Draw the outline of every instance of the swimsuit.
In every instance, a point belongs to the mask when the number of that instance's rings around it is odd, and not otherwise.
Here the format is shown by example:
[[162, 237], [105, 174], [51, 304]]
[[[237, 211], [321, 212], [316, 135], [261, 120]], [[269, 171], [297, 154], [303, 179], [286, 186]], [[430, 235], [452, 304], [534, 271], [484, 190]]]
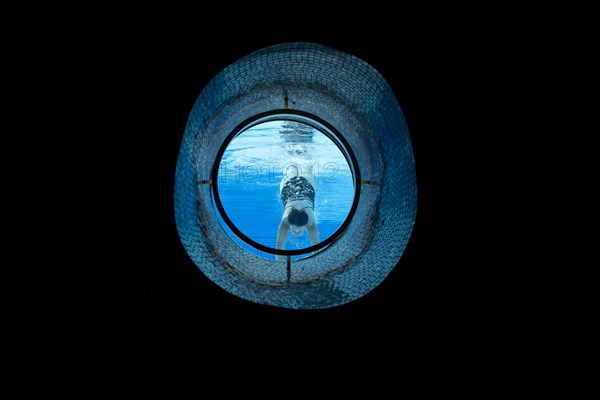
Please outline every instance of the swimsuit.
[[281, 192], [281, 198], [285, 208], [290, 207], [292, 202], [302, 202], [306, 204], [304, 208], [308, 207], [313, 208], [314, 206], [315, 191], [313, 187], [306, 178], [299, 176], [292, 176], [285, 184]]

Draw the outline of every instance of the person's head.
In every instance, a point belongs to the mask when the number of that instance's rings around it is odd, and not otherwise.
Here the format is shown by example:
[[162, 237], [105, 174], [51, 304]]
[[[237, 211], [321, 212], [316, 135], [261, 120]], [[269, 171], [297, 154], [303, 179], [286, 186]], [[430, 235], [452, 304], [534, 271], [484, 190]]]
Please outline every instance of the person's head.
[[288, 219], [292, 233], [297, 236], [301, 235], [303, 231], [305, 226], [308, 222], [308, 216], [306, 212], [302, 210], [292, 209], [288, 215], [287, 219]]

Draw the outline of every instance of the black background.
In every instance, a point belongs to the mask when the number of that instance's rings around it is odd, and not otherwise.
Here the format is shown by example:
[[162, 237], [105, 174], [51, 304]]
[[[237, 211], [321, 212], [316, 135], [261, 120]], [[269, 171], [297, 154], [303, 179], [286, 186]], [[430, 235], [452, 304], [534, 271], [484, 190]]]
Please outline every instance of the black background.
[[[9, 106], [26, 105], [16, 121], [6, 133], [24, 144], [6, 146], [6, 155], [24, 155], [6, 171], [34, 192], [22, 197], [21, 186], [7, 186], [6, 197], [28, 205], [22, 214], [7, 206], [6, 215], [19, 221], [19, 230], [7, 229], [7, 236], [24, 244], [6, 264], [5, 272], [23, 272], [23, 288], [6, 275], [4, 289], [16, 289], [17, 295], [7, 297], [5, 317], [18, 316], [5, 331], [18, 333], [11, 349], [28, 367], [48, 364], [49, 377], [94, 378], [91, 391], [141, 376], [143, 389], [154, 390], [172, 370], [202, 367], [202, 374], [193, 375], [194, 390], [205, 391], [207, 371], [229, 380], [218, 389], [268, 390], [279, 381], [288, 386], [280, 395], [322, 383], [352, 390], [366, 382], [370, 393], [385, 381], [401, 394], [406, 370], [419, 379], [420, 389], [483, 389], [515, 391], [511, 383], [554, 389], [564, 370], [578, 364], [560, 355], [588, 354], [578, 325], [590, 292], [580, 289], [589, 260], [579, 261], [579, 246], [558, 260], [565, 238], [578, 235], [578, 229], [560, 230], [558, 223], [577, 221], [573, 214], [583, 204], [575, 193], [577, 173], [566, 172], [567, 156], [578, 155], [584, 142], [576, 134], [593, 132], [574, 118], [556, 130], [566, 109], [591, 110], [584, 96], [561, 90], [575, 88], [590, 94], [590, 81], [582, 73], [592, 65], [586, 11], [548, 7], [468, 6], [423, 4], [425, 9], [414, 12], [401, 3], [391, 8], [349, 3], [329, 10], [306, 3], [197, 4], [168, 8], [164, 4], [71, 10], [29, 10], [7, 43], [6, 76], [16, 94], [9, 96]], [[184, 251], [175, 226], [173, 200], [175, 166], [189, 113], [205, 85], [226, 66], [262, 47], [292, 41], [313, 41], [355, 55], [378, 70], [391, 87], [406, 117], [415, 156], [419, 204], [414, 232], [398, 265], [376, 289], [350, 304], [323, 310], [289, 310], [254, 304], [231, 295], [205, 277]], [[258, 371], [259, 379], [242, 386], [232, 377]], [[576, 198], [575, 205], [555, 204], [559, 196]], [[369, 381], [365, 372], [371, 371], [392, 373]], [[134, 348], [142, 351], [132, 354], [139, 364], [127, 364]], [[565, 278], [574, 269], [576, 280]]]
[[[142, 32], [126, 57], [137, 60], [129, 71], [134, 89], [128, 101], [132, 108], [123, 111], [136, 121], [129, 135], [135, 135], [135, 171], [142, 201], [134, 206], [141, 215], [141, 243], [131, 251], [141, 287], [143, 326], [147, 334], [186, 336], [224, 340], [228, 343], [249, 343], [251, 337], [262, 346], [275, 343], [330, 343], [345, 339], [384, 347], [403, 336], [415, 342], [437, 344], [485, 342], [510, 331], [514, 321], [524, 318], [518, 302], [520, 288], [516, 267], [508, 258], [516, 243], [506, 240], [505, 229], [516, 221], [512, 213], [516, 181], [511, 181], [519, 154], [513, 143], [519, 137], [513, 121], [521, 114], [522, 91], [517, 82], [522, 74], [522, 54], [504, 25], [490, 24], [485, 20], [460, 26], [449, 23], [442, 25], [425, 24], [415, 29], [387, 23], [372, 29], [354, 24], [322, 25], [318, 23], [283, 29], [280, 22], [263, 28], [256, 25], [224, 25], [221, 31], [199, 24], [193, 28]], [[200, 92], [217, 73], [240, 58], [265, 46], [292, 41], [317, 42], [354, 55], [376, 68], [392, 88], [405, 115], [414, 149], [418, 190], [417, 218], [412, 237], [398, 265], [376, 289], [354, 302], [325, 310], [290, 310], [256, 304], [234, 296], [210, 281], [189, 258], [179, 239], [174, 220], [173, 195], [175, 166], [187, 119]], [[161, 345], [178, 341], [158, 340]]]
[[[591, 66], [585, 10], [510, 7], [496, 4], [463, 6], [426, 4], [416, 14], [401, 3], [392, 7], [350, 3], [331, 9], [305, 3], [194, 4], [169, 8], [164, 4], [60, 11], [62, 19], [38, 9], [22, 14], [29, 22], [10, 36], [5, 50], [17, 50], [6, 57], [7, 79], [16, 92], [9, 105], [27, 105], [15, 124], [6, 133], [25, 143], [6, 147], [6, 155], [24, 155], [6, 171], [34, 192], [23, 197], [19, 186], [7, 186], [6, 197], [31, 206], [21, 213], [6, 207], [7, 217], [17, 217], [20, 231], [7, 229], [7, 236], [25, 244], [7, 264], [4, 272], [22, 271], [25, 285], [7, 299], [6, 312], [18, 316], [5, 330], [16, 332], [22, 346], [11, 346], [19, 360], [13, 365], [48, 363], [44, 373], [56, 371], [63, 377], [95, 379], [91, 391], [109, 386], [109, 382], [142, 378], [142, 388], [153, 392], [171, 374], [201, 366], [191, 381], [199, 394], [211, 383], [206, 374], [215, 373], [222, 393], [237, 388], [267, 392], [279, 381], [287, 386], [278, 396], [306, 388], [314, 395], [316, 383], [353, 390], [366, 382], [371, 395], [380, 383], [390, 383], [395, 393], [405, 391], [404, 382], [415, 377], [423, 390], [479, 389], [515, 391], [512, 383], [554, 389], [566, 367], [577, 365], [571, 358], [562, 363], [561, 354], [587, 354], [579, 329], [581, 306], [592, 292], [580, 289], [589, 260], [580, 263], [579, 247], [558, 259], [566, 238], [579, 234], [577, 229], [560, 230], [558, 223], [573, 221], [581, 200], [575, 193], [577, 173], [565, 172], [566, 156], [578, 155], [583, 143], [576, 134], [592, 132], [575, 118], [556, 130], [566, 108], [589, 111], [579, 106], [585, 96], [558, 92], [574, 87], [590, 94], [590, 81], [582, 73]], [[416, 164], [418, 203], [415, 229], [399, 263], [376, 289], [349, 304], [325, 310], [290, 310], [255, 304], [232, 295], [206, 278], [185, 252], [175, 226], [173, 199], [175, 168], [188, 117], [200, 92], [224, 67], [265, 46], [294, 41], [318, 42], [357, 56], [378, 70], [394, 91], [409, 126]], [[260, 375], [252, 382], [239, 384], [236, 378], [255, 371]], [[560, 196], [576, 198], [576, 205], [556, 204]], [[17, 288], [16, 281], [7, 277], [4, 288]], [[389, 372], [369, 380], [368, 372]], [[73, 366], [74, 376], [57, 364]], [[565, 278], [574, 269], [576, 280]]]

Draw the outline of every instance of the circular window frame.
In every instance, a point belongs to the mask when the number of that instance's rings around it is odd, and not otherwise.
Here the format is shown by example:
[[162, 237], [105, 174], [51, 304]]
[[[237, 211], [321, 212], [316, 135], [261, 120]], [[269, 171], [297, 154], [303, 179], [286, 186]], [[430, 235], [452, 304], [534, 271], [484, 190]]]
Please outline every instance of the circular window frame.
[[[211, 188], [213, 203], [222, 219], [233, 233], [244, 242], [256, 249], [266, 253], [281, 256], [297, 256], [315, 252], [329, 246], [342, 236], [351, 222], [359, 203], [361, 188], [361, 177], [357, 159], [349, 144], [343, 136], [333, 125], [313, 114], [299, 110], [285, 109], [276, 109], [257, 114], [247, 119], [235, 127], [224, 140], [216, 155], [211, 174], [212, 183]], [[278, 120], [299, 122], [312, 127], [328, 137], [339, 149], [344, 156], [352, 173], [354, 188], [354, 198], [348, 214], [343, 222], [336, 231], [324, 240], [314, 245], [300, 249], [289, 250], [272, 248], [261, 244], [251, 239], [246, 235], [232, 222], [224, 208], [219, 195], [218, 175], [223, 155], [232, 140], [239, 136], [245, 131], [258, 124]]]

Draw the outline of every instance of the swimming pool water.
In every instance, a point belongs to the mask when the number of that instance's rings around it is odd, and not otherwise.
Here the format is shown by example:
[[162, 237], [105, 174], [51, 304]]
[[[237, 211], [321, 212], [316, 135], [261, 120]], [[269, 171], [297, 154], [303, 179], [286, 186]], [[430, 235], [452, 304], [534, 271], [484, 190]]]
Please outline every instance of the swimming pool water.
[[[296, 126], [297, 130], [286, 128], [290, 124], [283, 121], [269, 121], [255, 126], [243, 132], [230, 142], [221, 159], [218, 176], [219, 196], [224, 209], [232, 223], [243, 233], [251, 239], [267, 247], [275, 248], [277, 232], [283, 211], [283, 206], [279, 191], [280, 182], [286, 170], [292, 166], [298, 166], [303, 172], [312, 167], [316, 183], [314, 208], [321, 242], [332, 235], [344, 222], [351, 208], [354, 197], [354, 185], [351, 170], [342, 152], [326, 135], [314, 129], [300, 129], [308, 126]], [[237, 238], [219, 215], [221, 224], [231, 239], [248, 251], [269, 259], [275, 259], [275, 255], [262, 252]], [[302, 249], [311, 245], [306, 232], [298, 237], [289, 232], [285, 249]], [[292, 260], [304, 257], [308, 255], [292, 256]]]

